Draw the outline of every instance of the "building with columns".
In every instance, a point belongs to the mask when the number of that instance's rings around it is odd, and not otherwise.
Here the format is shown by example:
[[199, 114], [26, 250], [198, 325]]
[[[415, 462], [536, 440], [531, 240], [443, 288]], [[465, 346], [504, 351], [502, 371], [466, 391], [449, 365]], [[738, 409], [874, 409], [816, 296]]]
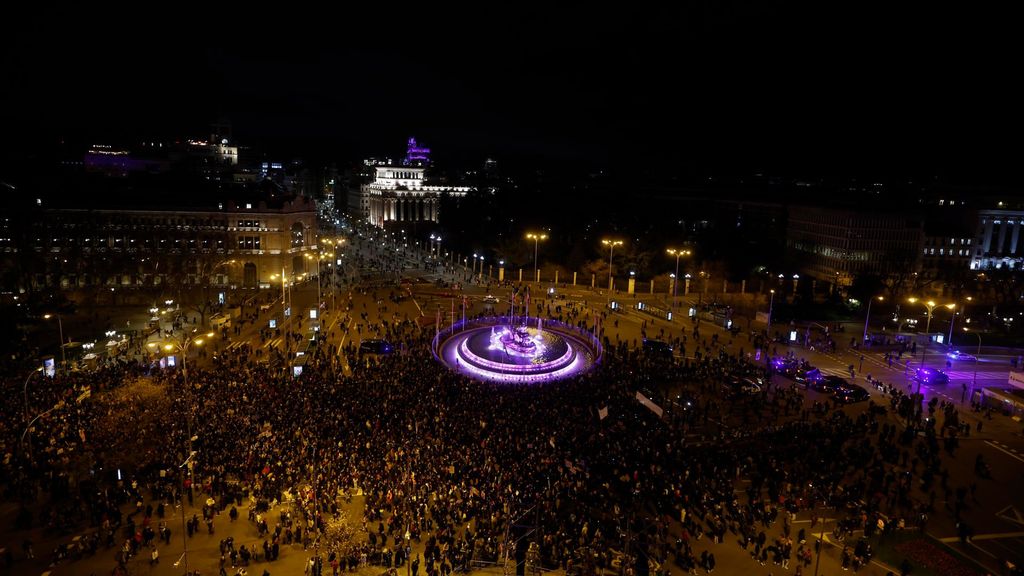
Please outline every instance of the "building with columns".
[[375, 167], [374, 180], [360, 187], [360, 208], [363, 216], [374, 226], [383, 227], [390, 222], [418, 222], [423, 221], [438, 222], [440, 213], [440, 201], [443, 196], [463, 198], [472, 188], [461, 186], [447, 186], [425, 185], [424, 180], [425, 168], [417, 166], [380, 165]]
[[977, 270], [1006, 267], [1019, 270], [1024, 262], [1024, 240], [1019, 233], [1024, 221], [1024, 210], [978, 210], [978, 229], [976, 238], [973, 246], [974, 250], [970, 262], [970, 269]]

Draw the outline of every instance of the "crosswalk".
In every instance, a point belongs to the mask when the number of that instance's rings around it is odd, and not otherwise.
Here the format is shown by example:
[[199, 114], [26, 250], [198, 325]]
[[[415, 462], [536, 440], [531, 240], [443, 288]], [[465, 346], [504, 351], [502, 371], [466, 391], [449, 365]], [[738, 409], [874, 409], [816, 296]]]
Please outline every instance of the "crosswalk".
[[[267, 349], [279, 348], [284, 342], [284, 337], [277, 337], [279, 338], [274, 338], [267, 341], [262, 345], [262, 348]], [[224, 349], [226, 352], [236, 351], [249, 344], [247, 341], [234, 341], [227, 344]]]
[[[854, 356], [825, 352], [821, 352], [822, 355], [840, 363], [853, 363], [858, 376], [871, 374], [884, 380], [898, 374], [901, 378], [905, 373], [912, 378], [920, 366], [920, 359], [911, 358], [908, 371], [906, 358], [900, 361], [893, 361], [891, 366], [885, 361], [884, 356], [878, 356], [865, 354], [862, 361]], [[949, 377], [950, 381], [973, 381], [976, 377], [978, 381], [1006, 380], [1008, 376], [1008, 370], [983, 370], [975, 372], [973, 368], [948, 370], [938, 367]], [[845, 368], [825, 368], [819, 366], [819, 370], [824, 374], [845, 377], [849, 378], [849, 371]], [[936, 368], [929, 357], [929, 367]]]

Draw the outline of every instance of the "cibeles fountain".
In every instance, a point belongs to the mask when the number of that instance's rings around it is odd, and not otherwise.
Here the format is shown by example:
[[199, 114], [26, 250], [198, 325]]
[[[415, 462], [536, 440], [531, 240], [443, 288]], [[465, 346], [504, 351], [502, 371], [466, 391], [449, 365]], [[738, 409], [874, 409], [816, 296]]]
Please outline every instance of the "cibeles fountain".
[[473, 378], [495, 382], [522, 383], [547, 382], [570, 377], [592, 370], [601, 358], [601, 347], [596, 337], [588, 331], [556, 321], [514, 314], [515, 306], [511, 306], [508, 316], [492, 316], [466, 320], [438, 331], [433, 343], [434, 356], [450, 368]]

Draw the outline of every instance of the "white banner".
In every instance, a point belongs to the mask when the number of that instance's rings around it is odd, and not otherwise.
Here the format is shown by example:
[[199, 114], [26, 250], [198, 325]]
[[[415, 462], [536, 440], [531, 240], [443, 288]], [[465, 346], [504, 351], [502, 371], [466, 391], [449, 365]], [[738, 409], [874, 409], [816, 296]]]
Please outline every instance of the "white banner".
[[642, 404], [656, 414], [660, 419], [663, 415], [663, 409], [655, 403], [650, 400], [640, 392], [638, 390], [636, 394], [636, 399]]

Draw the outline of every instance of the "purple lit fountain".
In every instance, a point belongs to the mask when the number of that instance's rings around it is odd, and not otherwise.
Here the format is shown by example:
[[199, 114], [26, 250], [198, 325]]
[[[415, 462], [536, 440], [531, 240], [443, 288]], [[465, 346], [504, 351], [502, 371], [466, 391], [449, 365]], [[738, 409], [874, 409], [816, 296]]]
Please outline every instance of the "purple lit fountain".
[[438, 333], [434, 341], [435, 356], [450, 368], [477, 379], [500, 382], [547, 382], [572, 376], [588, 371], [598, 363], [602, 349], [592, 334], [555, 321], [543, 322], [539, 319], [509, 316], [484, 318], [453, 325]]

